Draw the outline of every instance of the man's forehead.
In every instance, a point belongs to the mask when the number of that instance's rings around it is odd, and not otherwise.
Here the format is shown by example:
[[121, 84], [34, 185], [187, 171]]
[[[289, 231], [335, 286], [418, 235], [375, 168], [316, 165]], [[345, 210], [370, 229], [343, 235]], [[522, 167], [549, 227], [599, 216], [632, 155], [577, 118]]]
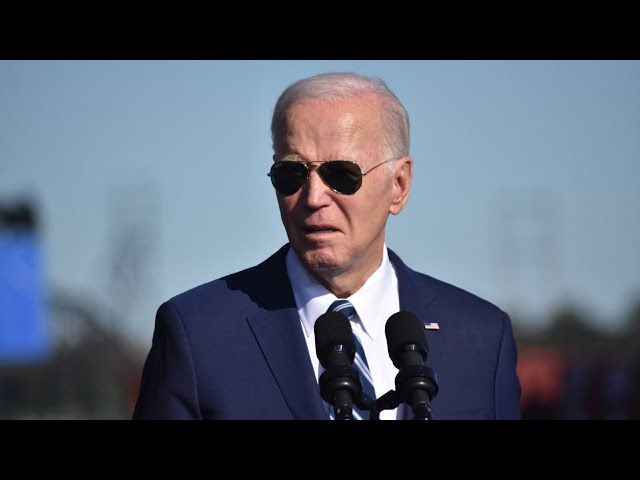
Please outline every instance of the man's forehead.
[[324, 112], [328, 114], [342, 112], [361, 112], [366, 111], [368, 115], [375, 115], [376, 112], [382, 112], [383, 108], [383, 104], [382, 100], [379, 96], [372, 94], [365, 94], [356, 96], [335, 98], [329, 100], [307, 99], [300, 99], [293, 102], [287, 109], [286, 116], [288, 117], [293, 113], [302, 110], [308, 110], [316, 112]]
[[355, 106], [331, 103], [329, 104], [299, 104], [288, 111], [284, 127], [284, 140], [288, 141], [292, 138], [300, 139], [306, 137], [313, 138], [322, 135], [321, 140], [325, 142], [338, 142], [373, 135], [376, 139], [384, 125], [382, 116], [380, 111], [372, 106], [361, 103]]

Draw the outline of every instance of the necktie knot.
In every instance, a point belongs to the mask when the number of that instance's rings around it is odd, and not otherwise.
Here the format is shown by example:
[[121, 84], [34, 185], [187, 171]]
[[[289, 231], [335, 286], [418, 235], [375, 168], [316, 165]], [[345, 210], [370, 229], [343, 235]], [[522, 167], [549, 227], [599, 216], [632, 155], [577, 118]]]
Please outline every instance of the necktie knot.
[[356, 311], [353, 305], [347, 300], [340, 299], [333, 302], [330, 306], [328, 311], [332, 311], [339, 312], [343, 314], [350, 320], [356, 315]]

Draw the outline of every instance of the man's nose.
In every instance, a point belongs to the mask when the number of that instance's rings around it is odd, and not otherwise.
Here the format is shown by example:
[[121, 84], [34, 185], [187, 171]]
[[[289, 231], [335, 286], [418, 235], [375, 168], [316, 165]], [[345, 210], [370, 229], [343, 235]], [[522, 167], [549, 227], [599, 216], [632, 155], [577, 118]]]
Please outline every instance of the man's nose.
[[313, 165], [309, 165], [310, 170], [309, 177], [306, 183], [303, 187], [303, 197], [306, 205], [311, 208], [318, 208], [327, 204], [332, 200], [330, 194], [332, 190], [325, 184], [317, 170], [317, 166]]

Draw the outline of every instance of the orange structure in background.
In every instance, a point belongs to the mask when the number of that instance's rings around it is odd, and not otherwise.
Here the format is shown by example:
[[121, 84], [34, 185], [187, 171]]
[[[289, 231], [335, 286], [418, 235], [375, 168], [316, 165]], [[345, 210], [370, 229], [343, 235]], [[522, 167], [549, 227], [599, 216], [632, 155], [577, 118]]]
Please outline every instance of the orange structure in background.
[[563, 355], [559, 352], [546, 348], [530, 348], [519, 351], [518, 357], [517, 372], [522, 386], [521, 403], [524, 418], [534, 419], [541, 418], [554, 419], [558, 418], [558, 407], [565, 393], [567, 363]]
[[530, 347], [519, 350], [517, 370], [522, 387], [521, 400], [523, 419], [570, 420], [619, 420], [640, 419], [640, 362], [636, 356], [624, 355], [589, 355], [585, 352], [576, 352], [568, 353], [546, 347]]

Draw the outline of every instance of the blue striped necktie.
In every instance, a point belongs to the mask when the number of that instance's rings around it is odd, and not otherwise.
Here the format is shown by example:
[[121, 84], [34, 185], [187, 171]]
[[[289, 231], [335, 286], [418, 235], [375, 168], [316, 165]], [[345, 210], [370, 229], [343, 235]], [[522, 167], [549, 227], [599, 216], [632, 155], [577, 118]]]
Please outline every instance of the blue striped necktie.
[[[356, 347], [356, 351], [354, 363], [354, 367], [358, 370], [364, 393], [368, 395], [372, 400], [376, 400], [375, 392], [371, 375], [365, 354], [362, 346], [357, 334], [354, 333], [354, 339]], [[353, 305], [347, 300], [336, 300], [330, 306], [328, 311], [335, 311], [343, 314], [351, 321], [357, 314]], [[369, 419], [369, 411], [360, 409], [353, 403], [353, 417], [358, 420]], [[331, 419], [334, 419], [333, 408], [331, 408]]]

